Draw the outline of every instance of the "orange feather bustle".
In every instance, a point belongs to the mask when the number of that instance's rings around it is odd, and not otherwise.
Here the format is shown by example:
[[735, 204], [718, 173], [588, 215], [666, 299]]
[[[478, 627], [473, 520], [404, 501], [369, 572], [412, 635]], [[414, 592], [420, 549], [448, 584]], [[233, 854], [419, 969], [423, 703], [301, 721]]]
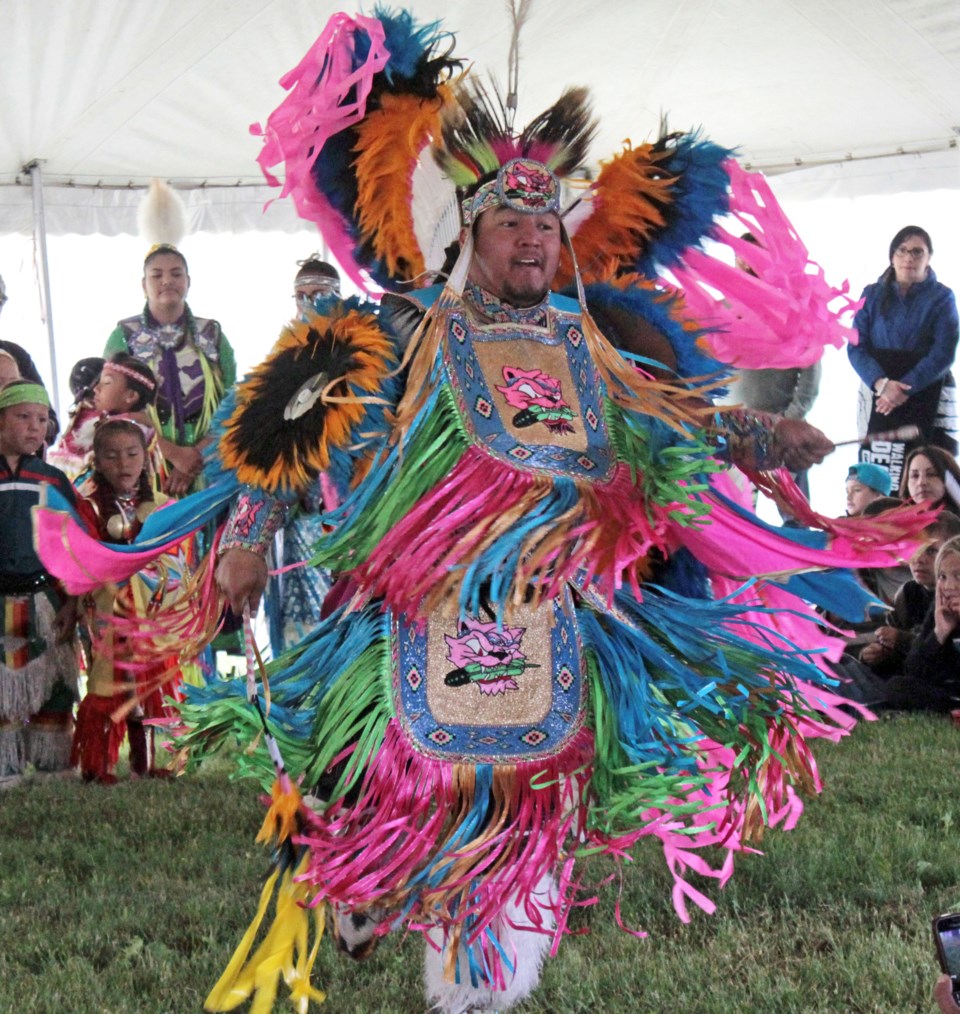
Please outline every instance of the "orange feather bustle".
[[[380, 329], [373, 315], [352, 310], [338, 317], [313, 316], [287, 325], [269, 356], [238, 386], [236, 407], [226, 424], [220, 448], [224, 466], [235, 471], [240, 482], [260, 487], [270, 492], [305, 489], [314, 477], [329, 467], [331, 448], [347, 448], [353, 444], [355, 428], [365, 419], [367, 403], [377, 401], [384, 380], [395, 364], [391, 342]], [[276, 406], [278, 414], [276, 452], [268, 466], [253, 461], [244, 443], [240, 423], [247, 408], [261, 399], [276, 401], [273, 366], [279, 358], [297, 350], [310, 358], [320, 345], [340, 350], [349, 355], [349, 363], [341, 375], [331, 378], [322, 395], [323, 424], [310, 441], [283, 441], [283, 405]], [[305, 380], [311, 366], [305, 364]]]
[[357, 127], [358, 141], [354, 149], [358, 153], [354, 163], [357, 178], [358, 194], [356, 209], [362, 239], [370, 241], [378, 257], [383, 260], [391, 278], [409, 280], [423, 272], [425, 266], [422, 252], [417, 244], [410, 201], [412, 177], [422, 150], [440, 131], [440, 109], [450, 93], [446, 86], [439, 86], [437, 100], [426, 100], [414, 95], [396, 95], [385, 93], [381, 99], [381, 108], [367, 116]]
[[[593, 212], [577, 229], [572, 240], [582, 278], [586, 284], [611, 280], [618, 272], [632, 267], [651, 233], [665, 224], [662, 209], [671, 202], [671, 179], [659, 164], [670, 152], [659, 152], [649, 143], [633, 148], [629, 144], [621, 153], [602, 163], [598, 177], [592, 188]], [[573, 265], [568, 251], [564, 248], [554, 288], [563, 288], [573, 280]]]

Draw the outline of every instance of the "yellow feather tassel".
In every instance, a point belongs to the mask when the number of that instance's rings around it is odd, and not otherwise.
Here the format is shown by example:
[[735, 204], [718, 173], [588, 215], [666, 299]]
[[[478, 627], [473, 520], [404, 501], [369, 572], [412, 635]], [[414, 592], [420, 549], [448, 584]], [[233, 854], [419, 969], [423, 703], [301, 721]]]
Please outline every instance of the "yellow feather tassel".
[[[249, 1014], [269, 1014], [275, 1002], [281, 975], [291, 991], [290, 998], [299, 1014], [306, 1014], [310, 1001], [323, 1004], [326, 994], [310, 984], [310, 976], [325, 927], [324, 907], [320, 906], [312, 911], [307, 906], [314, 890], [308, 885], [296, 882], [296, 877], [306, 871], [309, 857], [305, 855], [296, 872], [285, 871], [281, 877], [276, 870], [264, 886], [256, 914], [225, 971], [206, 999], [203, 1008], [210, 1012], [230, 1011], [253, 996]], [[247, 958], [274, 891], [279, 876], [280, 886], [276, 893], [276, 913], [267, 935], [248, 962]], [[311, 914], [314, 924], [315, 941], [308, 952]]]

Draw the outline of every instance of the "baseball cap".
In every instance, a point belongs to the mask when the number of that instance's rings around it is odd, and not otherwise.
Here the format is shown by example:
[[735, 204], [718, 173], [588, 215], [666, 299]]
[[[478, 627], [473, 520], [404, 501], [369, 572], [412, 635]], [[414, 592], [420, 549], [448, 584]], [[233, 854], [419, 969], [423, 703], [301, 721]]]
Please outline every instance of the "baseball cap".
[[884, 496], [889, 495], [891, 490], [891, 477], [889, 471], [884, 467], [870, 462], [861, 462], [850, 466], [847, 478], [855, 478], [863, 484]]

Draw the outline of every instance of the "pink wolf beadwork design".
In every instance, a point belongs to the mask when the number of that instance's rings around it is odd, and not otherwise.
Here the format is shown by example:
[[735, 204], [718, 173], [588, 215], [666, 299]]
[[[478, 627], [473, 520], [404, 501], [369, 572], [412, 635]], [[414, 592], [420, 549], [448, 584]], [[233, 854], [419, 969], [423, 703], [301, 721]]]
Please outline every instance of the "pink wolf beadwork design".
[[482, 695], [497, 695], [519, 689], [514, 677], [520, 677], [527, 668], [540, 668], [534, 663], [530, 663], [519, 647], [527, 628], [517, 627], [499, 627], [496, 622], [484, 623], [471, 619], [462, 622], [457, 636], [444, 635], [448, 648], [448, 659], [456, 668], [447, 674], [444, 681], [446, 685], [454, 687], [475, 683]]
[[563, 399], [560, 380], [538, 369], [524, 370], [515, 367], [503, 366], [505, 385], [495, 388], [503, 394], [509, 406], [520, 409], [512, 419], [514, 427], [523, 428], [542, 422], [552, 433], [563, 434], [575, 432], [571, 422], [575, 414]]
[[242, 538], [249, 537], [256, 527], [258, 517], [262, 510], [263, 506], [263, 502], [256, 502], [248, 505], [244, 505], [239, 511], [235, 523], [235, 530], [238, 537]]
[[511, 169], [504, 174], [504, 196], [509, 200], [518, 201], [527, 207], [533, 209], [546, 207], [556, 188], [556, 184], [551, 175], [535, 162], [526, 162], [518, 159], [514, 161]]

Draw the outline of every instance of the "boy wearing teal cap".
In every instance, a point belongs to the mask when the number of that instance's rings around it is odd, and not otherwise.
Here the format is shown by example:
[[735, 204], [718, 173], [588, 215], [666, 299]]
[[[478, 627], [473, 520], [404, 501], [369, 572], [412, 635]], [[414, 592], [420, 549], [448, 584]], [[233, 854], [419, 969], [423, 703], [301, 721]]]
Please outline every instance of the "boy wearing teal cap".
[[861, 462], [850, 466], [846, 481], [847, 515], [852, 516], [860, 516], [868, 504], [882, 497], [889, 496], [891, 488], [891, 477], [889, 471], [882, 466], [872, 463]]

